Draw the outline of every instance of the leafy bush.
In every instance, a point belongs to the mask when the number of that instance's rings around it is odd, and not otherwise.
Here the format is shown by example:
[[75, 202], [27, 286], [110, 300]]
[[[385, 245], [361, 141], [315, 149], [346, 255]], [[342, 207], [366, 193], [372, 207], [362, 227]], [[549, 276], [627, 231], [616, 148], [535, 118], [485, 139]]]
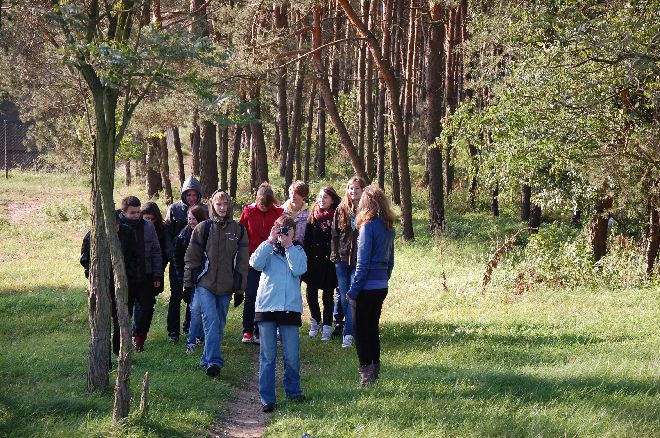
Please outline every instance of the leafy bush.
[[56, 223], [61, 222], [81, 222], [88, 219], [89, 214], [88, 207], [84, 202], [74, 201], [60, 204], [50, 205], [43, 208], [43, 211], [49, 221]]

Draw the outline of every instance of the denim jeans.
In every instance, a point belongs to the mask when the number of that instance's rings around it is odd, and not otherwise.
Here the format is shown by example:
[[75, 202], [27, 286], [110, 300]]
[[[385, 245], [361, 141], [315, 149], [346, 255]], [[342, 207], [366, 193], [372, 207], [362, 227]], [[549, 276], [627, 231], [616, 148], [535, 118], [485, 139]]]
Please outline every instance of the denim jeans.
[[203, 287], [197, 286], [195, 292], [195, 298], [198, 302], [201, 310], [205, 340], [204, 349], [200, 361], [200, 365], [207, 368], [213, 365], [217, 365], [222, 368], [224, 363], [221, 346], [228, 313], [231, 295], [216, 295]]
[[194, 344], [197, 338], [203, 336], [202, 325], [202, 321], [201, 310], [200, 306], [199, 299], [196, 299], [197, 295], [193, 289], [193, 293], [191, 298], [190, 311], [191, 315], [190, 320], [190, 326], [189, 334], [187, 340], [187, 344]]
[[[356, 267], [352, 266], [345, 262], [337, 262], [335, 265], [338, 283], [339, 296], [335, 303], [337, 307], [340, 307], [345, 319], [344, 326], [343, 335], [353, 335], [352, 311], [351, 311], [349, 302], [346, 297]], [[340, 312], [336, 311], [337, 315]]]
[[302, 395], [300, 380], [300, 328], [295, 325], [278, 325], [273, 321], [263, 321], [258, 323], [260, 335], [259, 392], [262, 404], [274, 404], [276, 400], [276, 389], [277, 330], [278, 326], [280, 331], [284, 361], [283, 383], [285, 395], [290, 398]]
[[255, 316], [255, 306], [257, 293], [261, 272], [249, 267], [246, 285], [243, 307], [243, 333], [248, 333], [257, 334], [258, 328], [255, 324], [254, 320]]

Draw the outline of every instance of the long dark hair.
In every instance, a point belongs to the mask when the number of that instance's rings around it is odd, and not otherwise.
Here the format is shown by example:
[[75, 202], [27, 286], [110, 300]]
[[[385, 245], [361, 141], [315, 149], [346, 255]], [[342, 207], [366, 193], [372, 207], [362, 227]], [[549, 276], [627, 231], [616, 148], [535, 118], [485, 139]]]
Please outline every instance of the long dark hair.
[[160, 210], [158, 206], [155, 202], [149, 201], [144, 204], [141, 209], [141, 213], [142, 215], [146, 214], [153, 215], [156, 219], [154, 223], [155, 226], [158, 231], [162, 231], [164, 228], [164, 222], [163, 217]]

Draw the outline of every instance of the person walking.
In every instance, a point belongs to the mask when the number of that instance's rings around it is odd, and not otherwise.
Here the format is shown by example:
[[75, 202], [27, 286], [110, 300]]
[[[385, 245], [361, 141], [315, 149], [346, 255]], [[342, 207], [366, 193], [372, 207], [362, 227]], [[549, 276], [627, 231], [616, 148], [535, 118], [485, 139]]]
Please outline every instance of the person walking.
[[200, 359], [200, 365], [205, 368], [207, 376], [216, 377], [224, 365], [221, 346], [232, 294], [234, 294], [235, 305], [242, 300], [246, 282], [248, 265], [248, 238], [241, 224], [233, 220], [232, 202], [228, 194], [223, 191], [216, 191], [210, 198], [210, 219], [200, 223], [194, 229], [184, 258], [185, 262], [184, 281], [185, 294], [193, 296], [192, 288], [194, 287], [194, 298], [192, 307], [199, 306], [201, 311], [205, 340], [203, 352]]
[[357, 235], [355, 221], [359, 202], [366, 184], [362, 177], [354, 176], [348, 181], [344, 195], [334, 215], [332, 229], [331, 252], [331, 259], [335, 264], [339, 293], [335, 300], [334, 322], [336, 334], [341, 334], [343, 329], [342, 347], [347, 348], [351, 347], [353, 342], [353, 336], [352, 313], [346, 295], [350, 286], [351, 279], [355, 271], [357, 260]]
[[360, 205], [356, 218], [356, 229], [359, 230], [356, 268], [347, 295], [352, 307], [354, 337], [359, 363], [360, 384], [368, 387], [379, 378], [380, 368], [380, 349], [379, 322], [383, 304], [388, 292], [388, 284], [394, 265], [394, 243], [395, 233], [393, 226], [395, 217], [388, 200], [382, 189], [372, 185], [365, 188], [360, 199]]
[[[337, 286], [337, 279], [334, 262], [330, 261], [332, 222], [335, 211], [340, 201], [339, 197], [333, 187], [322, 187], [319, 192], [315, 203], [311, 210], [304, 237], [304, 247], [307, 255], [308, 267], [307, 271], [303, 278], [307, 285], [306, 292], [307, 303], [311, 314], [309, 337], [315, 337], [321, 330], [321, 341], [330, 341], [332, 334], [333, 300], [334, 290]], [[321, 311], [318, 300], [318, 289], [322, 290], [323, 314]]]

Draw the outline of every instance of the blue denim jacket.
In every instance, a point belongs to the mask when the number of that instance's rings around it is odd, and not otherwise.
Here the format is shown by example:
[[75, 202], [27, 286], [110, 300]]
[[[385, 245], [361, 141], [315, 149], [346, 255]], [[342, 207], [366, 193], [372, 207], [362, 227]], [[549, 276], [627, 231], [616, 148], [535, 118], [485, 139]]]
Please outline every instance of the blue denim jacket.
[[255, 312], [289, 311], [303, 313], [302, 303], [300, 276], [307, 271], [307, 258], [303, 246], [295, 245], [290, 248], [282, 255], [275, 252], [274, 247], [270, 242], [264, 241], [257, 248], [250, 257], [250, 265], [256, 270], [261, 271], [255, 306]]
[[387, 229], [381, 218], [377, 217], [361, 226], [358, 237], [357, 263], [354, 275], [347, 295], [355, 300], [361, 291], [387, 288], [394, 265], [394, 245], [395, 231]]

